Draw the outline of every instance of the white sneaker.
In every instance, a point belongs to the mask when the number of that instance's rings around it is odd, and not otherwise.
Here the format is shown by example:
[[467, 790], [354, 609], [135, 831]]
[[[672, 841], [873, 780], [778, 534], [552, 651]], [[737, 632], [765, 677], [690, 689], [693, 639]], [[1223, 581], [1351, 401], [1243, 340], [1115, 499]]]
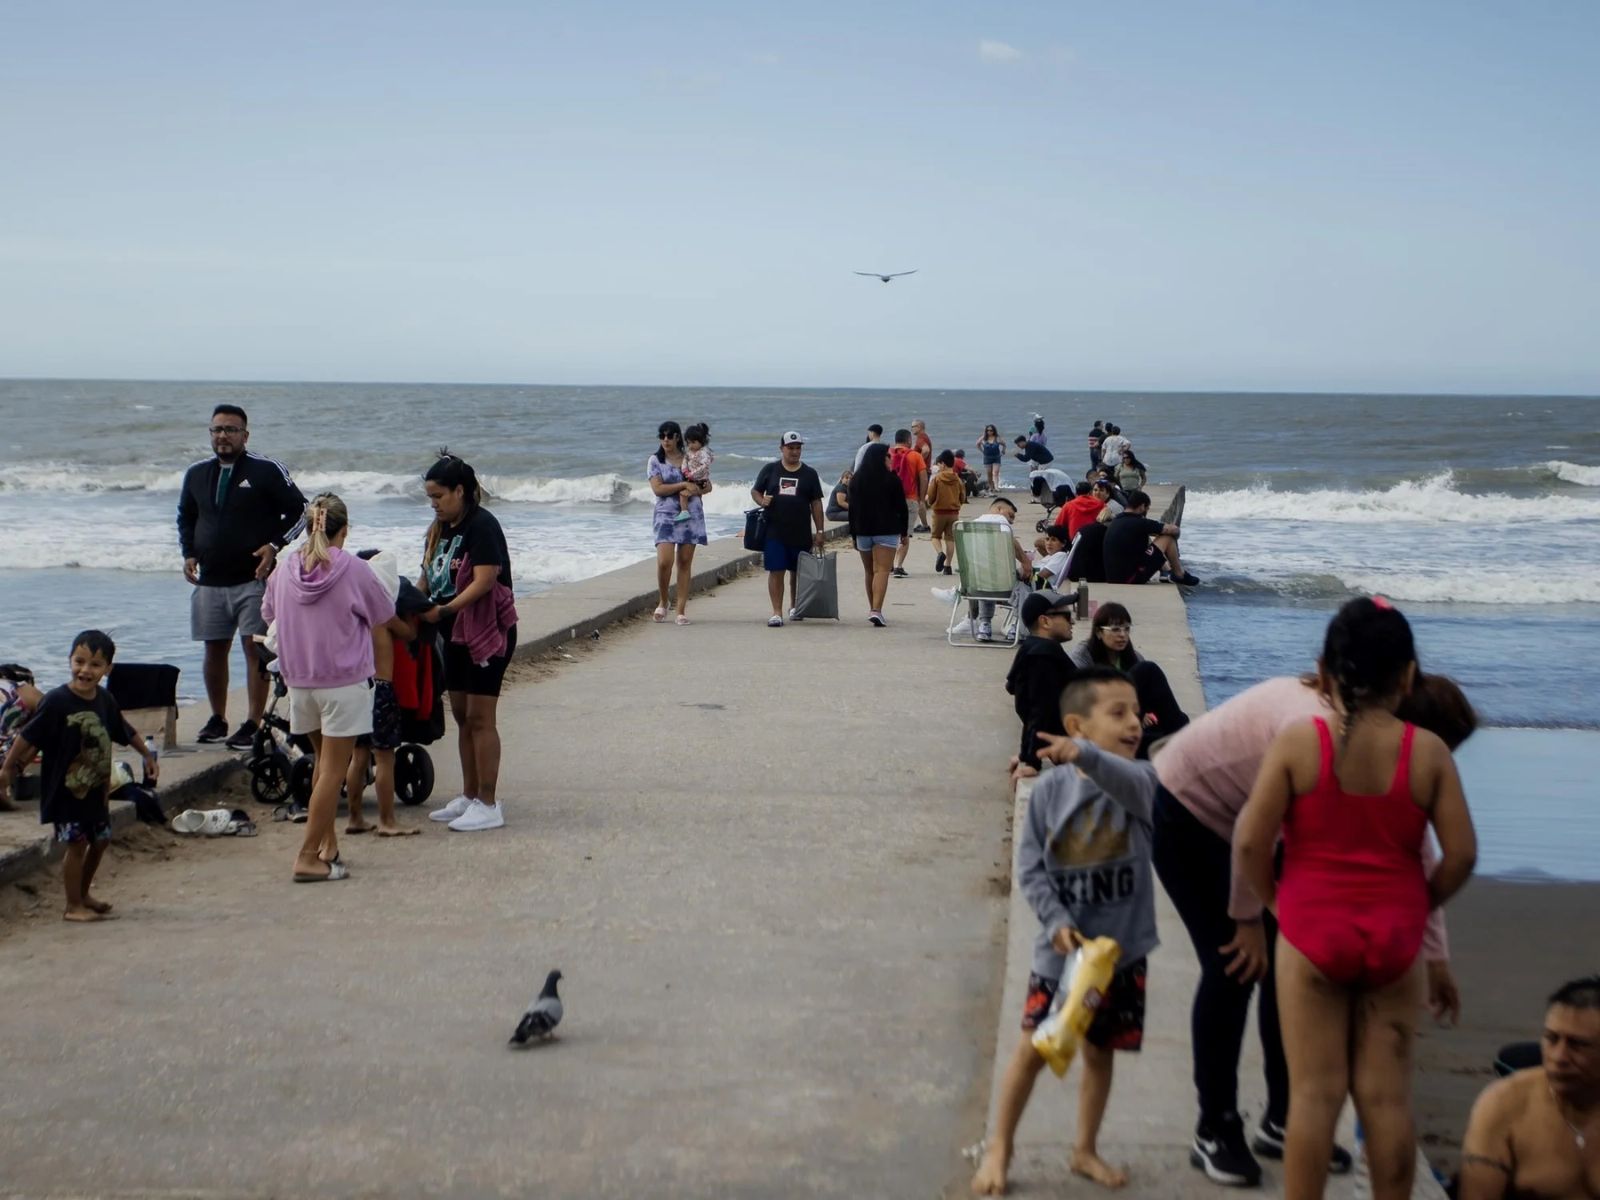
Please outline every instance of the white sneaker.
[[486, 805], [479, 800], [473, 799], [464, 813], [447, 825], [450, 830], [459, 832], [484, 831], [503, 827], [505, 823], [501, 804], [498, 800], [493, 806]]
[[962, 618], [951, 628], [950, 632], [953, 636], [960, 637], [972, 636], [973, 630], [973, 624], [971, 620], [967, 618]]
[[430, 820], [443, 823], [453, 821], [462, 816], [467, 810], [472, 801], [465, 795], [458, 795], [448, 803], [437, 809], [431, 811], [428, 815]]
[[992, 630], [991, 623], [987, 621], [979, 621], [976, 626], [976, 637], [978, 641], [988, 642], [992, 640]]
[[956, 598], [957, 592], [956, 588], [952, 587], [947, 589], [935, 588], [930, 588], [931, 595], [938, 601], [945, 604], [953, 604]]

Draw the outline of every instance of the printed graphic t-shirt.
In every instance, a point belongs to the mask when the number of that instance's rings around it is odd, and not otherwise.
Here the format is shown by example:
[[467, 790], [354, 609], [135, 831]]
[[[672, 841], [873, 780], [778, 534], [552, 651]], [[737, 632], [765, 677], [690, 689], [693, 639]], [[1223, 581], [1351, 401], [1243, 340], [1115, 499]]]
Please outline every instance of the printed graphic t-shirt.
[[127, 724], [116, 701], [101, 687], [93, 699], [82, 699], [64, 684], [46, 694], [32, 720], [19, 731], [20, 736], [41, 751], [41, 823], [93, 823], [107, 819], [106, 792], [112, 765], [112, 743], [131, 744]]
[[773, 497], [768, 509], [768, 538], [786, 546], [809, 546], [812, 541], [811, 504], [824, 498], [824, 491], [816, 471], [803, 463], [796, 471], [785, 470], [780, 460], [767, 463], [758, 474], [753, 491]]
[[429, 599], [440, 605], [456, 596], [455, 578], [465, 556], [475, 566], [498, 566], [498, 581], [508, 587], [513, 586], [508, 544], [498, 520], [484, 508], [478, 507], [457, 524], [442, 529], [433, 557], [423, 564]]

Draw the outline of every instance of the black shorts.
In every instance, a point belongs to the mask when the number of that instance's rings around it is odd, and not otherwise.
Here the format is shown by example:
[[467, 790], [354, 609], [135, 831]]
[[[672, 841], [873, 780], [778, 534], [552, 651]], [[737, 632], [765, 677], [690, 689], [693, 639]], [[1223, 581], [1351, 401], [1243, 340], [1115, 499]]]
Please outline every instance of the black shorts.
[[374, 683], [373, 702], [373, 733], [357, 736], [356, 746], [363, 749], [394, 750], [401, 744], [401, 715], [393, 683], [387, 680], [376, 679]]
[[517, 631], [514, 625], [507, 633], [506, 654], [491, 659], [482, 666], [474, 664], [465, 645], [446, 640], [444, 653], [446, 691], [462, 692], [468, 695], [496, 696], [500, 694], [502, 681], [517, 641]]
[[1142, 584], [1147, 582], [1168, 566], [1165, 554], [1152, 543], [1146, 547], [1145, 553], [1137, 562], [1134, 570], [1124, 582], [1130, 584]]
[[[1147, 960], [1141, 959], [1117, 969], [1085, 1036], [1089, 1043], [1101, 1048], [1132, 1052], [1141, 1050], [1144, 1025]], [[1030, 974], [1021, 1027], [1025, 1032], [1035, 1030], [1048, 1014], [1061, 981]]]

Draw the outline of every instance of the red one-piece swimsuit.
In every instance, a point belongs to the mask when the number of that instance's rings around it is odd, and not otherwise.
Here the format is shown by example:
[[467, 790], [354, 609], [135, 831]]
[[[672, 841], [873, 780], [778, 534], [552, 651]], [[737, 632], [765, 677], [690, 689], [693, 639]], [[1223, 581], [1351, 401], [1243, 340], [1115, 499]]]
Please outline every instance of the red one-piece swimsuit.
[[1413, 802], [1409, 780], [1415, 725], [1405, 724], [1394, 775], [1387, 793], [1376, 795], [1344, 792], [1334, 770], [1334, 744], [1327, 722], [1314, 717], [1321, 745], [1319, 776], [1313, 791], [1293, 799], [1283, 824], [1284, 858], [1277, 896], [1281, 934], [1330, 980], [1343, 986], [1381, 987], [1403, 976], [1417, 958], [1430, 908], [1421, 853], [1429, 816]]

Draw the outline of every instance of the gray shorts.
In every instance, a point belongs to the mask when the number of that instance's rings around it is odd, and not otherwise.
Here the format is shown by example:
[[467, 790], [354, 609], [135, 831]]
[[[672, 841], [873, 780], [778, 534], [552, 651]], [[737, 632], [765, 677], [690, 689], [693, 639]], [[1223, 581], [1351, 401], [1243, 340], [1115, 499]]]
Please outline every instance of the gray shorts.
[[191, 639], [197, 641], [231, 640], [236, 635], [266, 634], [267, 628], [261, 616], [261, 604], [265, 589], [265, 581], [253, 581], [235, 586], [195, 586], [191, 598]]

